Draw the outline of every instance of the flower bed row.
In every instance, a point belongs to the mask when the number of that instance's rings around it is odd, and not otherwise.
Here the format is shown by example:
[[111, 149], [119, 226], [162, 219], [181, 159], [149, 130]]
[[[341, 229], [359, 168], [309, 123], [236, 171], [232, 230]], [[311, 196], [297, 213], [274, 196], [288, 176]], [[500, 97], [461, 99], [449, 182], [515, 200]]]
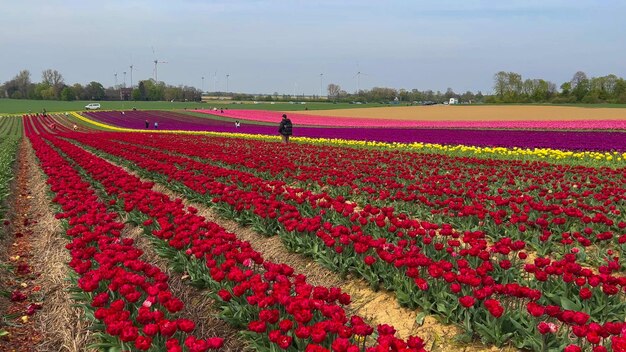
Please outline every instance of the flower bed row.
[[[331, 195], [342, 195], [351, 200], [370, 203], [382, 207], [392, 202], [396, 211], [412, 214], [416, 217], [450, 224], [460, 229], [482, 228], [489, 235], [505, 231], [508, 237], [527, 240], [541, 254], [555, 252], [568, 253], [574, 245], [582, 250], [594, 244], [621, 253], [621, 245], [626, 243], [626, 176], [625, 169], [574, 167], [558, 167], [545, 163], [528, 163], [508, 161], [487, 161], [480, 159], [460, 159], [400, 153], [347, 151], [336, 148], [315, 149], [305, 146], [294, 146], [286, 150], [277, 150], [271, 143], [226, 143], [222, 140], [179, 138], [168, 136], [156, 136], [141, 143], [155, 148], [165, 143], [169, 150], [186, 155], [205, 158], [234, 169], [250, 172], [269, 180], [278, 180], [307, 189], [324, 188]], [[137, 141], [132, 136], [119, 134], [113, 138], [129, 143]], [[195, 147], [189, 148], [191, 142]]]
[[[323, 146], [327, 145], [355, 148], [377, 149], [451, 155], [459, 157], [477, 157], [485, 159], [496, 158], [496, 159], [538, 161], [550, 160], [552, 162], [563, 164], [606, 166], [614, 168], [626, 163], [626, 153], [619, 153], [615, 151], [602, 152], [585, 150], [572, 151], [544, 148], [527, 148], [483, 147], [464, 145], [446, 145], [439, 143], [396, 143], [376, 142], [364, 140], [348, 140], [337, 138], [323, 138], [295, 137], [291, 140], [301, 143]], [[204, 135], [241, 138], [252, 140], [276, 141], [279, 137], [272, 130], [261, 132], [253, 129], [249, 130], [242, 125], [240, 130], [219, 130], [211, 129], [211, 131], [179, 130], [160, 130], [155, 132], [170, 134]], [[99, 129], [122, 132], [152, 133], [152, 131], [118, 127], [87, 118], [72, 111], [71, 115]]]
[[[142, 224], [149, 232], [166, 241], [171, 250], [170, 257], [176, 257], [195, 278], [197, 283], [213, 290], [222, 304], [224, 315], [229, 321], [248, 326], [249, 331], [254, 332], [253, 341], [263, 348], [273, 344], [285, 350], [315, 350], [324, 346], [338, 350], [364, 350], [365, 337], [375, 332], [358, 317], [347, 318], [342, 306], [349, 303], [349, 297], [337, 288], [311, 287], [301, 275], [294, 275], [292, 269], [284, 265], [265, 261], [244, 242], [237, 240], [235, 236], [196, 215], [193, 208], [185, 210], [180, 201], [171, 201], [165, 196], [150, 190], [151, 184], [146, 184], [88, 153], [61, 140], [50, 138], [51, 142], [81, 166], [95, 179], [102, 183], [107, 193], [118, 198], [124, 210], [128, 212], [138, 211], [148, 217]], [[401, 350], [420, 351], [423, 346], [420, 338], [411, 338], [406, 343], [393, 337], [394, 329], [388, 326], [380, 326], [375, 346], [367, 349], [373, 351]]]
[[[467, 129], [421, 128], [369, 128], [335, 127], [331, 128], [319, 127], [298, 127], [298, 122], [294, 121], [294, 136], [316, 138], [337, 139], [393, 143], [434, 143], [448, 145], [466, 145], [488, 147], [549, 148], [554, 149], [584, 151], [611, 151], [626, 152], [626, 134], [621, 132], [601, 131], [542, 131]], [[183, 119], [162, 117], [158, 118], [159, 128], [169, 130], [208, 131], [272, 135], [277, 135], [277, 125], [280, 120], [280, 114], [275, 113], [275, 125], [271, 126], [244, 124], [237, 130], [233, 124], [224, 126], [222, 121], [209, 123], [207, 119], [198, 118], [194, 123], [193, 118], [187, 117]], [[121, 126], [138, 129], [145, 119], [151, 119], [155, 116], [148, 113], [138, 112], [134, 113], [132, 119], [120, 120], [121, 113], [115, 112], [90, 112], [88, 116], [106, 123], [117, 123]]]
[[[604, 267], [605, 274], [595, 275], [592, 271], [582, 269], [576, 262], [576, 256], [571, 254], [558, 262], [543, 258], [535, 261], [536, 280], [525, 280], [541, 287], [542, 291], [511, 283], [523, 279], [516, 258], [521, 256], [524, 243], [503, 240], [489, 247], [480, 233], [466, 232], [461, 234], [446, 227], [441, 228], [393, 216], [393, 211], [382, 209], [382, 227], [387, 227], [387, 220], [405, 231], [410, 239], [389, 243], [384, 239], [365, 235], [359, 227], [358, 222], [372, 223], [373, 218], [366, 217], [351, 226], [338, 225], [321, 219], [327, 212], [344, 213], [342, 218], [350, 218], [355, 206], [339, 199], [334, 200], [327, 197], [309, 198], [311, 194], [303, 190], [289, 190], [279, 182], [251, 185], [254, 190], [265, 190], [266, 195], [236, 190], [244, 184], [242, 177], [228, 184], [213, 181], [216, 169], [209, 169], [207, 165], [196, 165], [193, 160], [181, 160], [171, 155], [118, 145], [99, 139], [73, 138], [129, 160], [148, 170], [165, 174], [167, 179], [180, 181], [198, 194], [213, 193], [209, 199], [228, 204], [234, 217], [262, 226], [279, 230], [284, 240], [292, 247], [312, 254], [339, 270], [356, 270], [372, 282], [380, 281], [396, 289], [399, 299], [406, 304], [411, 303], [439, 313], [453, 321], [465, 323], [468, 331], [478, 333], [488, 340], [501, 343], [512, 337], [511, 330], [523, 331], [519, 345], [537, 347], [542, 340], [535, 326], [544, 319], [553, 319], [564, 326], [557, 338], [547, 339], [548, 343], [567, 344], [569, 327], [578, 326], [577, 334], [589, 333], [589, 314], [609, 327], [624, 306], [618, 294], [623, 281], [610, 275], [615, 268], [611, 266]], [[291, 204], [283, 202], [278, 198], [288, 194], [291, 201], [308, 207], [307, 212], [314, 211], [313, 217], [305, 217]], [[200, 174], [185, 169], [182, 165], [197, 167]], [[596, 342], [592, 334], [590, 344], [608, 343], [606, 338]], [[537, 307], [544, 307], [541, 314], [529, 304], [536, 301]], [[486, 309], [463, 309], [483, 305]], [[256, 180], [248, 176], [244, 179], [249, 183]], [[369, 209], [377, 215], [381, 214], [381, 210]], [[603, 308], [597, 309], [597, 299]], [[563, 299], [560, 294], [570, 291]], [[603, 335], [609, 330], [602, 326]], [[575, 302], [566, 297], [577, 297]], [[233, 170], [221, 171], [235, 174]], [[586, 311], [575, 313], [573, 309]]]
[[555, 130], [570, 129], [574, 130], [579, 129], [607, 129], [622, 130], [626, 129], [626, 120], [527, 120], [505, 121], [474, 121], [452, 120], [403, 120], [379, 118], [340, 117], [305, 114], [294, 112], [284, 112], [260, 110], [245, 110], [229, 109], [219, 113], [212, 110], [197, 110], [206, 114], [224, 116], [245, 121], [257, 121], [269, 123], [275, 123], [283, 113], [287, 113], [294, 122], [301, 125], [306, 125], [342, 127], [387, 127], [391, 126], [409, 128], [470, 128], [493, 129], [546, 129]]
[[75, 295], [83, 304], [85, 308], [101, 325], [96, 325], [100, 330], [102, 343], [98, 346], [102, 348], [117, 347], [121, 349], [183, 351], [204, 351], [221, 348], [223, 341], [221, 337], [215, 337], [204, 340], [196, 339], [192, 333], [195, 327], [194, 321], [176, 316], [183, 307], [183, 302], [172, 294], [167, 284], [168, 276], [154, 266], [141, 260], [142, 251], [135, 247], [132, 239], [120, 237], [124, 224], [116, 220], [117, 214], [107, 211], [105, 204], [100, 201], [94, 191], [65, 160], [38, 136], [29, 133], [29, 138], [44, 171], [47, 175], [50, 188], [56, 195], [53, 200], [60, 208], [55, 218], [63, 220], [67, 235], [71, 242], [66, 245], [72, 256], [69, 266], [76, 272], [77, 288]]

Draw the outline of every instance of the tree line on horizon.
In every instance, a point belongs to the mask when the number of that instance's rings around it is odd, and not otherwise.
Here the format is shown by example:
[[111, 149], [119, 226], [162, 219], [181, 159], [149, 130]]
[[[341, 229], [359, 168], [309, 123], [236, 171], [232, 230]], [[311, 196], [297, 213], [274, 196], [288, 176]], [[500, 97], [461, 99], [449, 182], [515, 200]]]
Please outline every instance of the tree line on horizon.
[[523, 79], [520, 73], [500, 71], [494, 75], [493, 95], [483, 95], [481, 91], [474, 93], [470, 91], [463, 93], [455, 93], [452, 88], [448, 88], [445, 92], [428, 90], [423, 91], [375, 87], [370, 90], [361, 90], [355, 94], [350, 94], [341, 89], [339, 85], [330, 83], [327, 88], [329, 99], [340, 101], [350, 100], [376, 102], [393, 100], [397, 97], [399, 102], [433, 102], [437, 103], [448, 102], [451, 98], [455, 98], [464, 103], [523, 103], [584, 104], [617, 103], [622, 104], [626, 103], [626, 80], [613, 74], [605, 76], [589, 78], [583, 71], [576, 72], [570, 81], [562, 83], [559, 90], [555, 83], [542, 79]]
[[[349, 94], [336, 83], [327, 84], [327, 97], [317, 96], [307, 96], [308, 100], [347, 102], [443, 103], [455, 98], [464, 103], [542, 103], [565, 104], [579, 103], [586, 104], [611, 103], [626, 103], [626, 80], [613, 74], [605, 76], [589, 78], [584, 72], [579, 71], [574, 74], [571, 80], [563, 83], [558, 88], [555, 83], [542, 79], [523, 79], [520, 73], [500, 71], [493, 76], [493, 94], [485, 95], [481, 91], [458, 93], [449, 87], [445, 92], [429, 90], [421, 91], [417, 89], [413, 90], [378, 87]], [[156, 82], [152, 79], [139, 81], [136, 87], [125, 90], [125, 95], [121, 94], [124, 87], [120, 85], [105, 88], [101, 83], [93, 81], [85, 85], [78, 83], [71, 85], [65, 83], [62, 75], [56, 70], [49, 69], [42, 71], [42, 82], [35, 83], [31, 81], [31, 73], [27, 70], [22, 70], [16, 76], [0, 85], [0, 98], [71, 101], [76, 100], [119, 100], [126, 99], [138, 101], [201, 101], [203, 92], [194, 87], [168, 85], [162, 81]], [[299, 97], [286, 94], [273, 93], [265, 95], [223, 92], [214, 92], [209, 95], [219, 95], [238, 100], [288, 101]]]
[[613, 74], [599, 77], [588, 77], [585, 72], [579, 71], [575, 73], [570, 81], [562, 83], [558, 90], [555, 83], [541, 79], [527, 79], [523, 80], [521, 75], [517, 73], [500, 71], [494, 75], [494, 93], [485, 100], [489, 103], [552, 103], [559, 104], [578, 103], [587, 104], [610, 103], [626, 104], [626, 80]]
[[[93, 100], [97, 101], [108, 100], [123, 100], [123, 86], [104, 87], [100, 82], [92, 81], [85, 85], [78, 83], [71, 85], [66, 84], [63, 77], [57, 70], [47, 69], [42, 72], [42, 81], [37, 83], [32, 82], [30, 73], [27, 69], [20, 71], [16, 76], [0, 85], [0, 98], [68, 101], [81, 100]], [[152, 79], [139, 81], [136, 87], [129, 88], [126, 92], [129, 100], [144, 101], [201, 101], [202, 92], [194, 87], [168, 85], [161, 81], [156, 82]]]

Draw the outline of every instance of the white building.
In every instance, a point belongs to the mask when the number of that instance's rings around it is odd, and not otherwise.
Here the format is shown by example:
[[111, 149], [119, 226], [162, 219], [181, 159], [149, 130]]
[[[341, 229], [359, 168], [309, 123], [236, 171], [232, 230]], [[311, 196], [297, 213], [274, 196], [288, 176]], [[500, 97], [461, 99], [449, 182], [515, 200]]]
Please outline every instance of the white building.
[[459, 103], [458, 98], [450, 98], [449, 102], [449, 106], [450, 105], [458, 104]]

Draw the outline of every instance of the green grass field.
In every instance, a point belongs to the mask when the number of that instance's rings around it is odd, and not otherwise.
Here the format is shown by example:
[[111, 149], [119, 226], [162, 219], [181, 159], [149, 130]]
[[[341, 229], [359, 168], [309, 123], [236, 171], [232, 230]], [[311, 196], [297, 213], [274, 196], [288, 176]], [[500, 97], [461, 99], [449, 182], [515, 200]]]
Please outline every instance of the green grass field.
[[[324, 103], [308, 102], [305, 104], [277, 103], [273, 104], [266, 102], [255, 104], [248, 102], [241, 104], [234, 104], [229, 101], [213, 101], [204, 103], [192, 102], [165, 102], [161, 101], [157, 102], [147, 101], [100, 101], [101, 106], [101, 110], [128, 110], [135, 108], [142, 110], [181, 110], [208, 109], [212, 107], [235, 109], [248, 109], [282, 111], [323, 110], [328, 109], [337, 109], [374, 107], [387, 106], [382, 104], [365, 104], [359, 105], [344, 103], [332, 104], [334, 103]], [[0, 114], [17, 114], [33, 112], [31, 113], [42, 112], [44, 108], [48, 112], [54, 112], [75, 111], [84, 110], [85, 105], [93, 101], [74, 101], [70, 102], [62, 101], [38, 100], [4, 99], [0, 99]]]
[[[0, 99], [0, 114], [9, 114], [34, 112], [42, 112], [44, 108], [49, 112], [75, 111], [84, 110], [85, 105], [93, 101], [74, 101], [70, 102], [62, 101], [38, 100], [27, 100], [5, 99]], [[182, 109], [186, 108], [191, 109], [195, 108], [206, 107], [206, 104], [197, 103], [167, 102], [155, 102], [115, 101], [101, 101], [102, 110], [128, 110], [134, 107], [138, 109], [155, 109], [159, 110]]]
[[[260, 102], [256, 104], [247, 101], [242, 104], [235, 104], [230, 101], [213, 101], [201, 103], [196, 102], [132, 101], [99, 101], [102, 110], [128, 110], [135, 108], [142, 110], [181, 110], [208, 109], [213, 107], [235, 109], [246, 109], [280, 111], [327, 110], [333, 109], [366, 108], [405, 106], [407, 104], [390, 105], [377, 103], [359, 104], [340, 103], [308, 102], [304, 104], [280, 102], [272, 104], [268, 102]], [[0, 114], [16, 114], [42, 112], [44, 108], [49, 112], [77, 111], [84, 110], [84, 106], [94, 101], [74, 101], [70, 102], [62, 101], [36, 100], [0, 99]], [[626, 104], [568, 104], [559, 106], [570, 106], [590, 108], [626, 108]], [[500, 105], [527, 105], [558, 106], [549, 104], [496, 104]]]

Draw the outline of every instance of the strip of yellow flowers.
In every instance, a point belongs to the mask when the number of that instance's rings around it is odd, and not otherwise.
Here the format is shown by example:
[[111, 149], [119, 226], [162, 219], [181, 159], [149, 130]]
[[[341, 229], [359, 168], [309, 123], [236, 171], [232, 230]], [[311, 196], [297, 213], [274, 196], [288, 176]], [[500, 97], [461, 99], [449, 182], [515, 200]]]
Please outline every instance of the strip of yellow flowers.
[[[516, 147], [512, 148], [496, 147], [483, 147], [459, 145], [444, 145], [418, 142], [410, 143], [391, 143], [353, 140], [297, 137], [292, 137], [293, 141], [311, 144], [336, 145], [355, 147], [369, 147], [393, 149], [399, 150], [471, 155], [488, 157], [495, 156], [526, 159], [526, 158], [562, 161], [571, 160], [597, 162], [614, 167], [626, 167], [626, 153], [613, 152], [577, 151], [565, 151], [556, 149], [542, 148], [525, 149]], [[140, 130], [116, 127], [89, 119], [75, 112], [70, 112], [74, 117], [93, 125], [113, 131], [143, 133], [162, 133], [196, 135], [207, 135], [271, 141], [279, 141], [279, 136], [273, 136], [253, 134], [201, 131], [161, 130]]]

